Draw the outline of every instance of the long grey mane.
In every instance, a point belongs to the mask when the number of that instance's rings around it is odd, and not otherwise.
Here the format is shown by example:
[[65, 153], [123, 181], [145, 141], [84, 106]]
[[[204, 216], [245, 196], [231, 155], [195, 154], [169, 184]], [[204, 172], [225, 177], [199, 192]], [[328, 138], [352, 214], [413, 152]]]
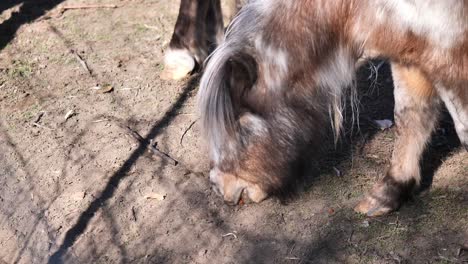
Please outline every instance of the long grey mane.
[[229, 83], [230, 77], [226, 71], [226, 65], [229, 60], [233, 58], [248, 47], [248, 43], [252, 43], [253, 36], [259, 29], [262, 25], [262, 17], [260, 7], [264, 0], [252, 1], [244, 6], [228, 27], [224, 41], [207, 59], [205, 67], [205, 71], [201, 80], [200, 89], [198, 93], [198, 106], [201, 117], [202, 128], [204, 135], [210, 146], [212, 158], [217, 161], [220, 156], [220, 150], [231, 142], [230, 138], [234, 136], [234, 129], [236, 122], [234, 115], [234, 106], [230, 96]]

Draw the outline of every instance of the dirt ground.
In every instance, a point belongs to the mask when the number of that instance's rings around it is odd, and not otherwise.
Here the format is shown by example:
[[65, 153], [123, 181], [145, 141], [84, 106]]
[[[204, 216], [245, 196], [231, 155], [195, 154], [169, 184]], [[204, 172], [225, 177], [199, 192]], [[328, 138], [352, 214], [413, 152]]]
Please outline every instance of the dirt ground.
[[[379, 68], [378, 76], [369, 71], [369, 64], [361, 70], [358, 83], [361, 101], [360, 129], [347, 133], [337, 147], [330, 146], [297, 195], [287, 200], [272, 198], [256, 205], [228, 206], [212, 192], [207, 177], [208, 164], [205, 147], [199, 133], [195, 103], [197, 77], [177, 82], [160, 81], [163, 51], [167, 46], [177, 13], [179, 0], [123, 0], [119, 1], [81, 0], [2, 0], [0, 7], [0, 263], [403, 263], [468, 263], [468, 154], [460, 146], [449, 117], [445, 113], [425, 156], [424, 163], [424, 190], [397, 212], [383, 218], [367, 219], [351, 210], [358, 200], [388, 168], [395, 132], [394, 128], [381, 131], [371, 124], [374, 119], [393, 119], [392, 83], [387, 64]], [[116, 8], [63, 10], [62, 7], [81, 4], [114, 4]]]

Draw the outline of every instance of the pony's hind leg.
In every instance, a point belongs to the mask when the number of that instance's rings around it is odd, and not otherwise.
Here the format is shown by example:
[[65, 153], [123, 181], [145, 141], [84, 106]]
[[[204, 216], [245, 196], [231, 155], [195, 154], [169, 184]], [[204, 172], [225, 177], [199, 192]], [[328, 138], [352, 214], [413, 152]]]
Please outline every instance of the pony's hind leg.
[[386, 214], [397, 209], [406, 199], [410, 197], [415, 187], [419, 186], [420, 178], [420, 160], [426, 144], [429, 139], [437, 121], [440, 103], [438, 97], [432, 84], [418, 68], [392, 63], [392, 68], [394, 84], [395, 88], [394, 92], [395, 100], [395, 118], [397, 129], [397, 136], [394, 148], [391, 162], [391, 166], [385, 177], [376, 184], [370, 193], [355, 208], [356, 211], [370, 216], [377, 216]]
[[468, 83], [465, 83], [452, 86], [448, 89], [449, 88], [442, 85], [437, 85], [436, 87], [440, 96], [449, 112], [453, 120], [454, 124], [456, 130], [461, 143], [468, 152]]

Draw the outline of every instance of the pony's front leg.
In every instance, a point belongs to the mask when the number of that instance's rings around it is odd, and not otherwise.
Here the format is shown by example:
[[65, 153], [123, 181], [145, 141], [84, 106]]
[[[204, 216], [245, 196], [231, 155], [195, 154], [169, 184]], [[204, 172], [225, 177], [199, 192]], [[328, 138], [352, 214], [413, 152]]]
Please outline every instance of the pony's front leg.
[[355, 207], [355, 211], [371, 216], [377, 216], [386, 214], [394, 210], [398, 209], [403, 202], [410, 197], [414, 189], [419, 186], [420, 178], [420, 160], [426, 145], [435, 126], [438, 116], [440, 101], [432, 83], [426, 78], [425, 74], [415, 67], [401, 65], [392, 63], [392, 70], [395, 89], [394, 91], [395, 101], [395, 120], [397, 128], [397, 136], [393, 152], [393, 156], [391, 162], [391, 166], [385, 177], [378, 182], [373, 188], [371, 192]]
[[181, 0], [179, 13], [172, 37], [168, 49], [165, 53], [164, 65], [164, 69], [161, 75], [161, 79], [172, 79], [176, 80], [188, 76], [197, 66], [201, 67], [206, 58], [222, 39], [223, 35], [223, 26], [220, 0]]

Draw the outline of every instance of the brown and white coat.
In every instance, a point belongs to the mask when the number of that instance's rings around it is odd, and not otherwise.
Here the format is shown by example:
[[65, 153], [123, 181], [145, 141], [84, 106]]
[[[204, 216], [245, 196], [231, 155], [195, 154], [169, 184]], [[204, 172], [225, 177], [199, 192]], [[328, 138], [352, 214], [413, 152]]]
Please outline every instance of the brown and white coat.
[[211, 56], [202, 79], [199, 94], [199, 105], [203, 129], [210, 148], [213, 165], [210, 177], [227, 202], [237, 203], [243, 193], [257, 202], [282, 189], [295, 175], [295, 169], [302, 161], [303, 154], [308, 150], [320, 147], [323, 138], [331, 129], [337, 136], [340, 131], [345, 94], [352, 90], [356, 67], [364, 58], [379, 57], [391, 60], [395, 89], [395, 116], [398, 132], [390, 168], [387, 174], [355, 209], [369, 215], [381, 215], [398, 208], [417, 186], [421, 178], [419, 164], [423, 150], [435, 126], [441, 102], [445, 103], [454, 120], [458, 135], [463, 145], [468, 147], [468, 0], [297, 0], [293, 1], [275, 0], [252, 0], [240, 12], [229, 27], [224, 41]]

